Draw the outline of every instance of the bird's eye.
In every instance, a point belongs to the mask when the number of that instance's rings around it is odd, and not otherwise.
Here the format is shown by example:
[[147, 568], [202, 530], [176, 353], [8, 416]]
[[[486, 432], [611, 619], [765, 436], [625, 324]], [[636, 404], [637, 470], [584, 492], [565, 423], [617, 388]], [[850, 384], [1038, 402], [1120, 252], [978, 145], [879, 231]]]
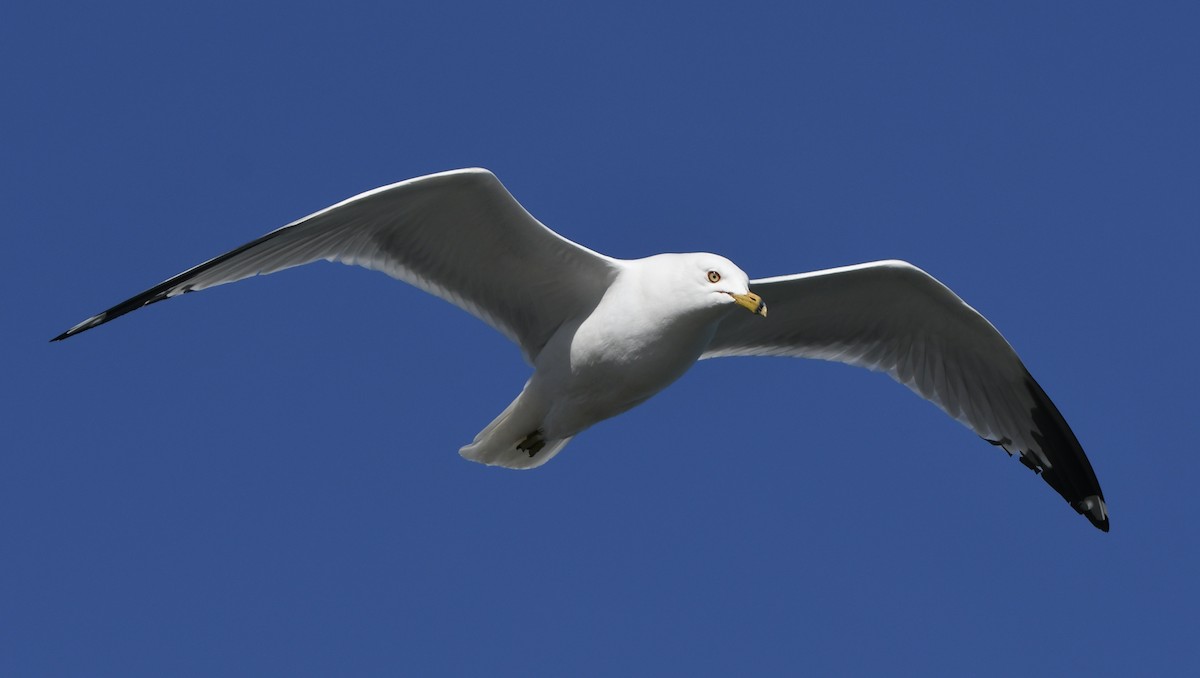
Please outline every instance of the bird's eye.
[[710, 270], [707, 274], [707, 279], [712, 283], [716, 283], [721, 280], [721, 276], [718, 272], [714, 270]]

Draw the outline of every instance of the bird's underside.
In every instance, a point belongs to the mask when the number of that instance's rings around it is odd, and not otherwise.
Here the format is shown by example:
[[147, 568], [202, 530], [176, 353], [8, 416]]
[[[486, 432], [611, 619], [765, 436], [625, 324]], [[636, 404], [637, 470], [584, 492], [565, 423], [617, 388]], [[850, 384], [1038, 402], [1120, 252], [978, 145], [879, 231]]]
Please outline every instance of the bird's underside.
[[[689, 357], [638, 388], [637, 398], [620, 394], [614, 371], [597, 369], [594, 386], [616, 402], [593, 421], [572, 414], [555, 395], [571, 389], [577, 399], [581, 384], [546, 378], [535, 400], [516, 400], [460, 452], [464, 457], [489, 464], [526, 468], [544, 464], [585, 427], [636, 404], [673, 381], [695, 359], [740, 355], [780, 355], [831, 360], [885, 372], [990, 442], [1014, 454], [1099, 529], [1109, 530], [1106, 503], [1091, 464], [1065, 419], [1010, 346], [987, 320], [931, 276], [905, 262], [882, 262], [751, 281], [731, 262], [715, 255], [671, 255], [628, 261], [603, 256], [557, 235], [528, 214], [489, 171], [474, 169], [425, 176], [370, 191], [304, 218], [188, 270], [75, 325], [55, 338], [60, 341], [147, 305], [178, 295], [323, 259], [379, 270], [460, 306], [516, 342], [538, 375], [554, 371], [545, 365], [579, 358], [570, 351], [580, 322], [603, 316], [607, 324], [591, 330], [597, 357], [611, 334], [630, 345], [627, 355], [653, 355], [636, 341], [663, 341], [666, 350], [690, 334], [642, 329], [621, 339], [621, 317], [687, 320], [708, 343], [686, 346]], [[657, 364], [647, 357], [644, 366], [653, 374]], [[548, 412], [571, 424], [554, 424]]]
[[535, 429], [527, 435], [516, 445], [516, 449], [526, 453], [530, 459], [534, 458], [546, 445], [544, 432], [540, 429]]

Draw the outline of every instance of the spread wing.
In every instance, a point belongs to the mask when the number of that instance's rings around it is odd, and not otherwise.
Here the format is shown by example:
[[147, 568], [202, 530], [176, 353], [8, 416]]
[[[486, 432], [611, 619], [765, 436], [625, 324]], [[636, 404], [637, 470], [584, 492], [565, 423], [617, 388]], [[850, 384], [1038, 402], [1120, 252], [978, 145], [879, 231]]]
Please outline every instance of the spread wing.
[[761, 295], [771, 310], [767, 320], [746, 314], [730, 314], [722, 321], [704, 357], [747, 355], [780, 355], [836, 361], [885, 372], [987, 440], [1015, 454], [1098, 528], [1107, 532], [1109, 524], [1105, 502], [1095, 474], [1079, 442], [1051, 400], [1026, 369], [1011, 346], [986, 319], [933, 277], [903, 261], [884, 261], [809, 273], [751, 281], [751, 290]]
[[532, 217], [488, 170], [466, 169], [419, 177], [366, 192], [294, 222], [231, 251], [196, 266], [79, 323], [53, 340], [62, 340], [154, 302], [195, 291], [324, 259], [381, 271], [457, 305], [493, 326], [519, 345], [531, 363], [554, 331], [568, 318], [590, 312], [616, 274], [616, 262], [557, 235]]

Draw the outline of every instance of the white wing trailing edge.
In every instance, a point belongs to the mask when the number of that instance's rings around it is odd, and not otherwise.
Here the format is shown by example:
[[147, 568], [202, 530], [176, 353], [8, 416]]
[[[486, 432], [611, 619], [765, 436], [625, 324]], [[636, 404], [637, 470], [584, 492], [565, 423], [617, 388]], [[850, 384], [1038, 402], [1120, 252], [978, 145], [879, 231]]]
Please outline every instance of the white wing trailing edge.
[[770, 323], [732, 313], [723, 320], [703, 358], [744, 355], [778, 355], [829, 360], [885, 372], [993, 444], [1015, 454], [1098, 528], [1108, 532], [1107, 510], [1098, 480], [1077, 439], [1057, 409], [1001, 334], [982, 316], [940, 282], [905, 261], [884, 261], [808, 273], [750, 281], [752, 290], [766, 300], [770, 309]]

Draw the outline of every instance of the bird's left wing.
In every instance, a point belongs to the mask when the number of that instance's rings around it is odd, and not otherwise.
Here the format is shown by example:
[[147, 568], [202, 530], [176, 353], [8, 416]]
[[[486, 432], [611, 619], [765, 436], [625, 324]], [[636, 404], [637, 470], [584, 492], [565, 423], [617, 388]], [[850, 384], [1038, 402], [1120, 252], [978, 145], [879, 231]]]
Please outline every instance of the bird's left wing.
[[283, 227], [245, 245], [196, 266], [78, 324], [55, 338], [60, 341], [144, 306], [171, 297], [323, 259], [378, 270], [456, 304], [496, 328], [518, 344], [531, 364], [552, 333], [572, 316], [587, 312], [598, 302], [618, 269], [616, 262], [557, 235], [526, 212], [490, 171], [470, 168], [420, 177], [363, 193]]
[[779, 355], [830, 360], [885, 372], [993, 444], [1020, 455], [1020, 459], [1101, 530], [1108, 531], [1107, 509], [1095, 473], [1079, 442], [1051, 400], [1030, 375], [1011, 346], [986, 319], [933, 277], [903, 261], [883, 261], [810, 273], [751, 281], [751, 290], [762, 296], [771, 310], [767, 320], [743, 314], [729, 314], [720, 324], [703, 358], [744, 355]]

